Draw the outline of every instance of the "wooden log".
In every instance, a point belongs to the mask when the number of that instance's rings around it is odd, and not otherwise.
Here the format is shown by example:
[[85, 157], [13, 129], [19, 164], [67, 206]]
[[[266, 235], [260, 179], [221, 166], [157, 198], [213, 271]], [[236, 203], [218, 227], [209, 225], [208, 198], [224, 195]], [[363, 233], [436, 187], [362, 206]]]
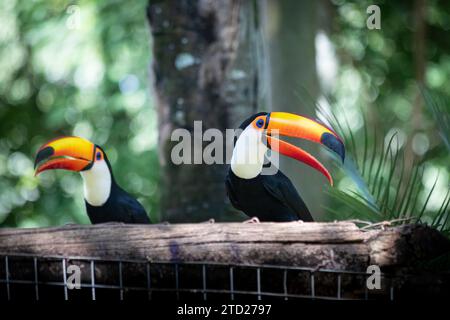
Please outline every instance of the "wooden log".
[[94, 257], [100, 259], [128, 259], [169, 262], [214, 262], [234, 264], [263, 264], [310, 267], [320, 267], [341, 270], [365, 271], [368, 265], [376, 264], [383, 268], [390, 267], [409, 267], [421, 262], [429, 261], [450, 251], [450, 241], [434, 229], [421, 225], [405, 225], [384, 230], [362, 231], [354, 224], [349, 222], [329, 223], [274, 223], [244, 224], [240, 223], [149, 225], [102, 224], [98, 225], [71, 225], [60, 227], [32, 229], [0, 229], [0, 254], [33, 254], [39, 256], [49, 255]]
[[[76, 265], [82, 269], [81, 283], [116, 286], [103, 292], [97, 287], [97, 296], [107, 299], [117, 299], [119, 291], [126, 299], [147, 298], [147, 287], [165, 289], [151, 293], [155, 299], [174, 298], [181, 294], [198, 295], [207, 282], [208, 288], [223, 290], [222, 297], [229, 298], [230, 282], [230, 264], [234, 269], [234, 291], [257, 292], [261, 290], [275, 294], [307, 295], [361, 299], [365, 297], [365, 277], [340, 271], [366, 272], [367, 265], [377, 264], [387, 277], [380, 290], [372, 291], [371, 295], [380, 298], [390, 297], [393, 287], [397, 295], [405, 299], [417, 296], [445, 296], [450, 290], [450, 280], [448, 276], [448, 265], [431, 271], [426, 268], [426, 264], [450, 253], [450, 241], [434, 229], [421, 225], [408, 225], [381, 230], [363, 231], [351, 222], [327, 223], [303, 223], [293, 222], [249, 224], [236, 223], [204, 224], [144, 225], [107, 224], [95, 225], [71, 225], [53, 228], [27, 229], [0, 229], [0, 300], [5, 300], [4, 293], [9, 292], [15, 300], [34, 294], [35, 287], [11, 283], [8, 290], [4, 279], [34, 282], [37, 277], [40, 282], [40, 297], [51, 300], [64, 298], [62, 286], [50, 286], [46, 283], [63, 283], [64, 266]], [[92, 293], [89, 287], [83, 290], [70, 291], [71, 298], [90, 299]], [[311, 270], [321, 271], [315, 273], [315, 291], [311, 291]], [[255, 274], [258, 264], [262, 266], [259, 281]], [[168, 289], [194, 289], [190, 291], [163, 291]], [[305, 267], [310, 269], [289, 269], [286, 274], [286, 267]], [[3, 259], [8, 256], [8, 273]], [[135, 291], [132, 287], [139, 287], [145, 291]], [[339, 272], [323, 272], [324, 268]], [[267, 265], [284, 266], [277, 269]], [[340, 285], [338, 290], [338, 274], [340, 278]], [[91, 259], [96, 259], [94, 268]], [[147, 269], [150, 261], [151, 270]]]

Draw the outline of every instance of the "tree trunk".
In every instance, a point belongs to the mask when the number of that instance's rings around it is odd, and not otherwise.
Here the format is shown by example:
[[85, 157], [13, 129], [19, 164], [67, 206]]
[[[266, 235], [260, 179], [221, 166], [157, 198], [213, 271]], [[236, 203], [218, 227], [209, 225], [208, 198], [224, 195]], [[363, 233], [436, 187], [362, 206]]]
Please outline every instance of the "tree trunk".
[[[221, 1], [205, 0], [182, 1], [178, 0], [150, 1], [148, 13], [153, 39], [154, 56], [153, 71], [159, 121], [159, 146], [162, 186], [161, 213], [162, 219], [174, 222], [188, 221], [193, 222], [213, 218], [217, 220], [236, 219], [233, 215], [223, 216], [231, 209], [225, 191], [224, 182], [227, 166], [222, 164], [194, 164], [193, 156], [191, 164], [175, 165], [171, 160], [171, 150], [178, 142], [171, 141], [171, 133], [178, 128], [183, 128], [194, 134], [194, 121], [202, 120], [202, 131], [215, 127], [223, 132], [228, 128], [235, 128], [246, 117], [256, 111], [259, 97], [258, 74], [259, 41], [256, 15], [257, 1], [225, 0]], [[191, 139], [193, 154], [201, 155], [201, 150], [194, 149], [195, 141], [206, 146], [199, 134]]]
[[[320, 93], [316, 69], [315, 50], [315, 38], [317, 30], [317, 9], [318, 3], [314, 1], [285, 0], [281, 1], [265, 0], [263, 14], [265, 33], [268, 43], [268, 50], [270, 57], [270, 66], [271, 110], [288, 112], [305, 115], [316, 118], [311, 107]], [[285, 157], [280, 157], [280, 168], [292, 181], [315, 219], [319, 219], [323, 209], [323, 184], [327, 182], [321, 175], [307, 166]], [[318, 155], [319, 147], [308, 144], [305, 149], [309, 150], [314, 155]], [[299, 144], [299, 140], [291, 140], [295, 144]]]

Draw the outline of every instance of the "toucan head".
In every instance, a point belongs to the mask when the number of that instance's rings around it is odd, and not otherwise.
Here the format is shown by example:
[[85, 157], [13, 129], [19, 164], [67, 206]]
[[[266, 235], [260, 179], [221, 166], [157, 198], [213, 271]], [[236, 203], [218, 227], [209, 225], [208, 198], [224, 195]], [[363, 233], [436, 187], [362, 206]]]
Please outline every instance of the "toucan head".
[[109, 198], [112, 186], [115, 182], [112, 173], [111, 167], [104, 151], [97, 145], [83, 138], [71, 136], [57, 138], [46, 143], [38, 150], [35, 160], [35, 174], [37, 175], [46, 170], [61, 169], [80, 172], [84, 182], [84, 192], [85, 200], [90, 204], [96, 206], [103, 205]]
[[51, 140], [39, 148], [35, 160], [35, 165], [36, 175], [46, 170], [59, 169], [81, 172], [92, 169], [96, 162], [102, 162], [106, 161], [106, 156], [104, 152], [100, 147], [85, 139], [73, 136], [67, 136]]
[[284, 141], [278, 139], [274, 136], [285, 136], [304, 139], [321, 144], [337, 154], [343, 162], [345, 158], [345, 149], [343, 141], [333, 130], [322, 124], [306, 117], [294, 114], [282, 112], [275, 112], [267, 113], [263, 112], [254, 115], [244, 121], [240, 128], [244, 130], [243, 135], [247, 131], [262, 137], [262, 142], [270, 149], [302, 162], [312, 167], [325, 175], [331, 184], [333, 184], [332, 177], [326, 168], [314, 157], [307, 152], [300, 148]]

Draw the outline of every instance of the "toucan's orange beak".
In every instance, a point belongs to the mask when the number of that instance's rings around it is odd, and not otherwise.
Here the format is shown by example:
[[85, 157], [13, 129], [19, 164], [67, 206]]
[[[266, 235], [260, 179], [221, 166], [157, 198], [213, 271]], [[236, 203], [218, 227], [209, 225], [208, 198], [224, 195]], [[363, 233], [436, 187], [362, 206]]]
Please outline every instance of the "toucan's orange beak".
[[345, 148], [341, 138], [333, 131], [324, 125], [305, 117], [293, 114], [281, 112], [273, 112], [264, 116], [260, 116], [254, 120], [256, 126], [263, 124], [266, 131], [268, 145], [273, 150], [302, 162], [312, 167], [320, 172], [327, 177], [331, 185], [333, 184], [332, 177], [326, 168], [314, 157], [302, 149], [293, 145], [275, 138], [272, 136], [276, 134], [309, 140], [324, 145], [336, 153], [344, 162], [345, 156]]
[[68, 136], [70, 137], [63, 137], [52, 140], [43, 145], [37, 152], [35, 160], [35, 175], [47, 170], [56, 169], [63, 169], [73, 171], [81, 171], [89, 169], [93, 165], [94, 159], [95, 145], [89, 141], [82, 138]]

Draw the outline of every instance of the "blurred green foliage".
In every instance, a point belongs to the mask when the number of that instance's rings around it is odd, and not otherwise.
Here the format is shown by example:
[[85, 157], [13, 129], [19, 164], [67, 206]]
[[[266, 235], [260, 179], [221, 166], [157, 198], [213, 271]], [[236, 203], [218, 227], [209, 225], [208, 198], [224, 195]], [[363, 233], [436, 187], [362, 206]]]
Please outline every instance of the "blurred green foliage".
[[[89, 222], [85, 213], [81, 179], [78, 174], [66, 172], [46, 172], [37, 178], [33, 176], [33, 158], [38, 147], [48, 140], [61, 135], [79, 135], [103, 146], [111, 162], [119, 184], [139, 198], [155, 223], [159, 220], [158, 203], [158, 173], [156, 112], [150, 95], [148, 73], [151, 56], [151, 39], [146, 17], [147, 0], [129, 1], [99, 1], [89, 0], [74, 2], [60, 0], [0, 1], [0, 226], [32, 227]], [[326, 22], [328, 29], [316, 37], [317, 65], [324, 95], [318, 102], [324, 108], [334, 110], [339, 122], [352, 133], [354, 147], [350, 146], [358, 171], [371, 166], [362, 159], [374, 159], [379, 162], [384, 150], [395, 135], [395, 147], [406, 148], [409, 139], [415, 156], [423, 165], [423, 172], [415, 183], [420, 184], [420, 192], [414, 197], [419, 209], [425, 204], [424, 219], [432, 223], [433, 217], [428, 215], [440, 209], [449, 189], [449, 171], [450, 155], [443, 140], [442, 125], [433, 109], [448, 115], [450, 104], [443, 103], [437, 108], [421, 108], [419, 128], [413, 128], [412, 121], [415, 99], [419, 92], [415, 76], [414, 37], [415, 26], [413, 0], [377, 0], [381, 9], [381, 30], [366, 29], [367, 8], [373, 1], [330, 0], [331, 13]], [[446, 1], [428, 0], [426, 11], [426, 61], [425, 86], [440, 96], [442, 101], [450, 101], [450, 7]], [[335, 178], [338, 189], [350, 194], [361, 191], [347, 171], [342, 170]], [[326, 219], [340, 219], [351, 217], [352, 208], [342, 202], [332, 198], [327, 206], [334, 210]], [[390, 170], [386, 169], [376, 181], [387, 180]]]
[[146, 19], [147, 0], [133, 1], [81, 1], [72, 3], [60, 0], [42, 1], [9, 1], [0, 2], [0, 202], [0, 226], [13, 226], [24, 227], [58, 225], [69, 223], [89, 223], [84, 207], [82, 182], [79, 174], [58, 171], [45, 173], [38, 177], [34, 178], [33, 159], [37, 148], [48, 140], [63, 135], [75, 135], [84, 137], [98, 144], [104, 148], [110, 160], [118, 183], [139, 199], [149, 213], [153, 221], [158, 220], [158, 163], [156, 151], [156, 116], [149, 90], [148, 70], [151, 57], [149, 28]]
[[[381, 0], [376, 2], [381, 11], [381, 30], [368, 30], [366, 26], [366, 8], [374, 3], [368, 0], [358, 1], [332, 0], [334, 17], [327, 35], [332, 45], [331, 59], [336, 59], [338, 67], [329, 90], [319, 104], [326, 110], [332, 110], [341, 126], [347, 139], [347, 147], [353, 162], [353, 168], [344, 167], [337, 188], [356, 199], [345, 199], [346, 195], [338, 190], [330, 193], [333, 197], [327, 219], [358, 218], [376, 221], [409, 216], [420, 216], [422, 221], [432, 224], [437, 221], [434, 215], [442, 209], [449, 192], [449, 172], [450, 154], [444, 141], [448, 131], [442, 132], [446, 126], [437, 122], [437, 118], [449, 120], [450, 104], [441, 102], [439, 109], [431, 107], [430, 99], [425, 99], [421, 91], [421, 85], [427, 88], [425, 91], [441, 97], [440, 101], [450, 101], [450, 36], [450, 7], [445, 1], [429, 0], [423, 13], [425, 24], [425, 37], [417, 38], [417, 22], [414, 1], [401, 0], [395, 1]], [[418, 83], [415, 50], [418, 41], [425, 41], [425, 71], [423, 84]], [[369, 216], [361, 217], [362, 207], [350, 208], [348, 200], [359, 200], [378, 205]], [[402, 166], [412, 160], [408, 153], [411, 149], [413, 161], [421, 167], [414, 181], [414, 170], [406, 170], [402, 177]], [[420, 120], [418, 125], [414, 125], [414, 116]], [[394, 200], [399, 207], [387, 205]], [[420, 105], [418, 109], [413, 108], [417, 100]], [[399, 199], [395, 200], [396, 194], [400, 194]], [[395, 163], [396, 170], [390, 167]], [[394, 197], [386, 198], [389, 193]], [[449, 215], [444, 212], [441, 217]], [[437, 115], [433, 110], [439, 110]]]

